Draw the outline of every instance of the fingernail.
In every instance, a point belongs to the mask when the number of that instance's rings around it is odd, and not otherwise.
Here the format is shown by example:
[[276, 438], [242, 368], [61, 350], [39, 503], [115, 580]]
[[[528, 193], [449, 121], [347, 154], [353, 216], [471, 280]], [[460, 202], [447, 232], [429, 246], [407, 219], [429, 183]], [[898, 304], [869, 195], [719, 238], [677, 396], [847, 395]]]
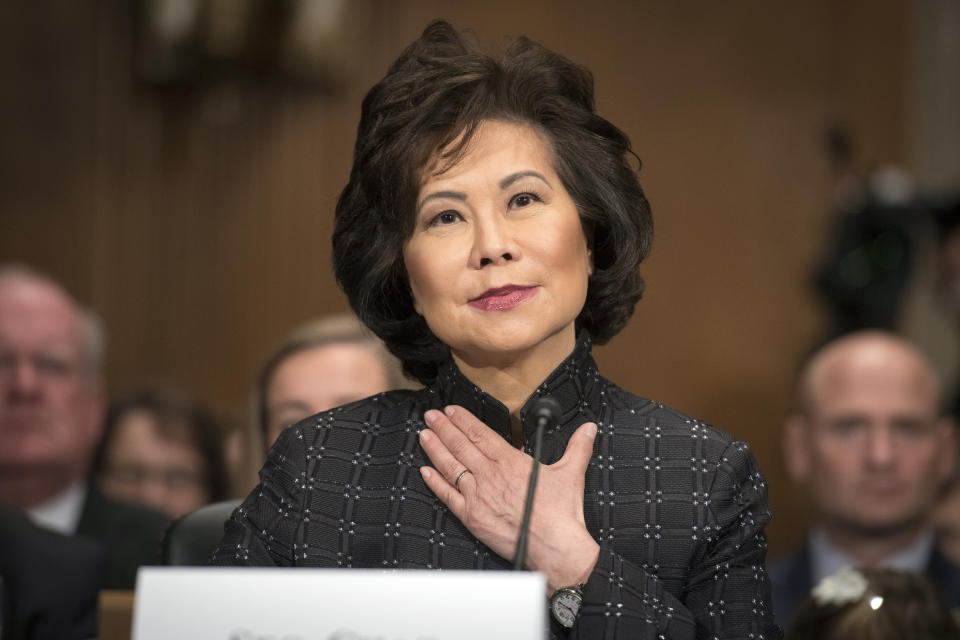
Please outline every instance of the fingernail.
[[596, 436], [597, 432], [597, 425], [592, 423], [588, 426], [587, 430], [587, 434], [590, 438], [594, 438]]
[[428, 410], [424, 415], [424, 419], [427, 425], [431, 426], [436, 422], [438, 412], [435, 410]]
[[429, 442], [433, 436], [432, 432], [428, 429], [423, 429], [419, 435], [420, 439], [424, 442]]
[[421, 474], [424, 479], [430, 479], [432, 472], [429, 467], [421, 467], [420, 470]]
[[455, 408], [452, 406], [448, 406], [444, 408], [444, 412], [448, 417], [452, 417], [453, 416], [455, 412]]

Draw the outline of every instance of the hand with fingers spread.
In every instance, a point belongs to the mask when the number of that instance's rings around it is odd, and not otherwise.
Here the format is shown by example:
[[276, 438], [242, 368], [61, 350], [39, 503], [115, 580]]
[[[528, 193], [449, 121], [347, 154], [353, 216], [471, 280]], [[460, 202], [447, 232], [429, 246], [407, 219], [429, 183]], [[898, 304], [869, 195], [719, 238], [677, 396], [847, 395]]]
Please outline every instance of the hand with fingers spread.
[[[421, 445], [435, 466], [420, 468], [425, 482], [469, 531], [501, 557], [512, 559], [515, 552], [532, 463], [530, 456], [516, 449], [467, 410], [458, 406], [447, 406], [444, 412], [432, 410], [424, 414], [428, 428], [420, 433]], [[549, 589], [586, 582], [597, 560], [599, 546], [587, 530], [583, 513], [584, 476], [592, 454], [597, 425], [585, 422], [571, 437], [564, 454], [555, 464], [542, 466], [533, 504], [527, 560], [528, 567], [546, 574]]]

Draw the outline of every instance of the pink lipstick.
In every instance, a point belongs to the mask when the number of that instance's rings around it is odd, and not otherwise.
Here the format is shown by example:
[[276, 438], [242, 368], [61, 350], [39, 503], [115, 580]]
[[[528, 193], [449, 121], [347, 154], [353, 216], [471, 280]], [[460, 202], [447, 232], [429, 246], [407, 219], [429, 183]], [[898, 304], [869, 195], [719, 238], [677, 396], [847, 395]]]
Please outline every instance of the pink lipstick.
[[479, 296], [467, 302], [471, 306], [486, 311], [509, 311], [537, 294], [537, 287], [531, 286], [508, 285], [503, 287], [489, 289]]

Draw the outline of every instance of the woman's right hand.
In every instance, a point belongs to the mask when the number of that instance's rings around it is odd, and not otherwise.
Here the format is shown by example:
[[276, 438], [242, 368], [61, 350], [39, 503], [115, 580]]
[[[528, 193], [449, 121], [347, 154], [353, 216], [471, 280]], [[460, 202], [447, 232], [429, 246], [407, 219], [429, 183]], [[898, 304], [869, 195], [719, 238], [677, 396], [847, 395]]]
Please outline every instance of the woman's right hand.
[[[421, 445], [436, 467], [420, 468], [425, 482], [472, 534], [498, 554], [507, 559], [514, 559], [532, 463], [530, 456], [514, 448], [495, 432], [465, 409], [458, 406], [447, 406], [443, 412], [432, 410], [424, 414], [428, 428], [420, 433]], [[545, 573], [549, 590], [586, 582], [598, 560], [599, 546], [586, 528], [583, 512], [584, 477], [591, 458], [597, 428], [594, 423], [585, 423], [571, 436], [563, 456], [555, 464], [541, 466], [531, 518], [526, 565], [531, 569]]]

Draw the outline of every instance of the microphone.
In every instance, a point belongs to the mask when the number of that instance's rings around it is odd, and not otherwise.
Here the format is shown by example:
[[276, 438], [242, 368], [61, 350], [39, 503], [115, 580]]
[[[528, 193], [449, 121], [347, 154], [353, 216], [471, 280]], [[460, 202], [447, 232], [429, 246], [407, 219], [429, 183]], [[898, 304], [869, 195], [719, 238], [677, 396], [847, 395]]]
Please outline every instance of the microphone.
[[532, 408], [533, 418], [536, 422], [534, 441], [532, 467], [529, 480], [524, 510], [519, 532], [514, 564], [514, 570], [522, 570], [525, 562], [527, 543], [534, 496], [540, 464], [542, 437], [547, 425], [554, 426], [559, 423], [562, 411], [558, 402], [550, 396], [542, 396], [535, 401]]

